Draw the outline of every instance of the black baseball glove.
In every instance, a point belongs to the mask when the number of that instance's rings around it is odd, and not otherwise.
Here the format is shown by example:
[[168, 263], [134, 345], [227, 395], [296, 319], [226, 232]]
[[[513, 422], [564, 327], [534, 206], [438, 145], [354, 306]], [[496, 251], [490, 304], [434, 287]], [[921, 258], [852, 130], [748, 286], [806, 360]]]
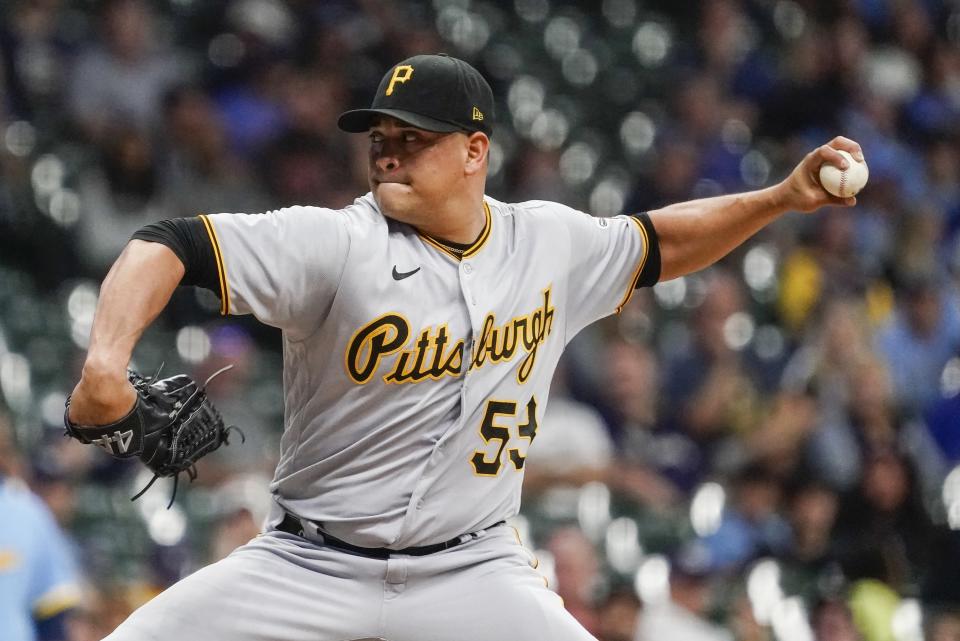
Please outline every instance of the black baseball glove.
[[202, 388], [190, 377], [182, 374], [162, 379], [144, 377], [128, 369], [128, 378], [136, 390], [137, 400], [132, 410], [124, 417], [109, 425], [85, 426], [72, 423], [69, 418], [70, 397], [67, 398], [64, 419], [67, 434], [83, 443], [98, 445], [116, 458], [138, 457], [154, 474], [154, 478], [131, 500], [139, 499], [159, 477], [174, 477], [174, 489], [168, 507], [174, 503], [180, 472], [187, 472], [191, 482], [197, 477], [196, 461], [228, 442], [229, 432], [236, 429], [243, 439], [243, 433], [234, 426], [225, 426], [224, 421], [205, 393], [206, 382]]

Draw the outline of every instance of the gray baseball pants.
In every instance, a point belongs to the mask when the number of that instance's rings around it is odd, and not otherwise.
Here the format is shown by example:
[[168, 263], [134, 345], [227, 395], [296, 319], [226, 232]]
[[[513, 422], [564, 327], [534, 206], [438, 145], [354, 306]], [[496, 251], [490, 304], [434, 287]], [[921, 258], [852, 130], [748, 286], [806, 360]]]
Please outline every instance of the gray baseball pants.
[[394, 555], [385, 560], [362, 557], [320, 545], [286, 533], [274, 531], [261, 535], [225, 558], [181, 580], [133, 613], [106, 641], [342, 641], [380, 637], [388, 641], [487, 641], [494, 638], [521, 641], [596, 641], [563, 607], [562, 600], [548, 588], [542, 575], [535, 570], [533, 557], [518, 541], [512, 528], [501, 526], [482, 532], [474, 539], [453, 548], [425, 556]]

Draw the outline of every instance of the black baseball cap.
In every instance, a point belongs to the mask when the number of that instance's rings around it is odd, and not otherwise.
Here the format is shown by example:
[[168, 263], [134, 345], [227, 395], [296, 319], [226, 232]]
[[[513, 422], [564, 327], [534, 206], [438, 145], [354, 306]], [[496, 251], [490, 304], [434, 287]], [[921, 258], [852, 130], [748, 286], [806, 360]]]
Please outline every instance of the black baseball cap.
[[488, 135], [492, 132], [493, 96], [490, 86], [480, 73], [465, 61], [443, 54], [413, 56], [397, 64], [386, 73], [380, 83], [370, 108], [347, 111], [338, 118], [338, 126], [344, 131], [358, 133], [367, 131], [376, 117], [380, 115], [390, 116], [424, 130], [438, 132], [467, 132], [482, 131]]

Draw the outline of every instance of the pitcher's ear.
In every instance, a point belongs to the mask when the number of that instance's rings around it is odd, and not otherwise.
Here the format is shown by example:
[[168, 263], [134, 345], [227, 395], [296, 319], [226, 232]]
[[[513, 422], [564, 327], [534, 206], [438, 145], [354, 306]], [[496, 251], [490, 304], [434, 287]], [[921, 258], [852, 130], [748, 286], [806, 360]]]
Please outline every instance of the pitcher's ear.
[[467, 140], [467, 153], [465, 171], [469, 176], [485, 169], [490, 144], [488, 136], [482, 132], [475, 132], [470, 134]]

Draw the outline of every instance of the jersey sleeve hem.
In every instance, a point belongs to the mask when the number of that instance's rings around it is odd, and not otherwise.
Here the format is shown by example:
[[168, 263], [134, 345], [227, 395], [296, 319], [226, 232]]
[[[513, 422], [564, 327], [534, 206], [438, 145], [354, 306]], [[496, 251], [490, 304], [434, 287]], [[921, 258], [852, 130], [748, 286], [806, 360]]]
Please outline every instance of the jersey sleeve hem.
[[646, 251], [648, 256], [646, 263], [640, 273], [635, 284], [635, 288], [649, 287], [658, 283], [661, 275], [662, 265], [659, 243], [658, 234], [648, 213], [644, 212], [630, 216], [646, 231], [646, 237], [649, 241]]
[[629, 216], [630, 220], [637, 226], [643, 242], [643, 254], [637, 265], [633, 274], [629, 282], [627, 291], [615, 311], [618, 315], [628, 303], [632, 297], [633, 293], [637, 288], [650, 254], [650, 235], [645, 227], [637, 217]]
[[199, 217], [203, 222], [208, 234], [214, 254], [221, 293], [221, 315], [225, 316], [230, 313], [230, 303], [226, 269], [223, 259], [219, 241], [213, 224], [206, 215], [201, 214]]
[[179, 285], [197, 286], [207, 289], [220, 295], [220, 285], [214, 250], [204, 222], [198, 217], [168, 219], [147, 224], [132, 235], [132, 239], [162, 244], [172, 250], [183, 265], [185, 270]]

